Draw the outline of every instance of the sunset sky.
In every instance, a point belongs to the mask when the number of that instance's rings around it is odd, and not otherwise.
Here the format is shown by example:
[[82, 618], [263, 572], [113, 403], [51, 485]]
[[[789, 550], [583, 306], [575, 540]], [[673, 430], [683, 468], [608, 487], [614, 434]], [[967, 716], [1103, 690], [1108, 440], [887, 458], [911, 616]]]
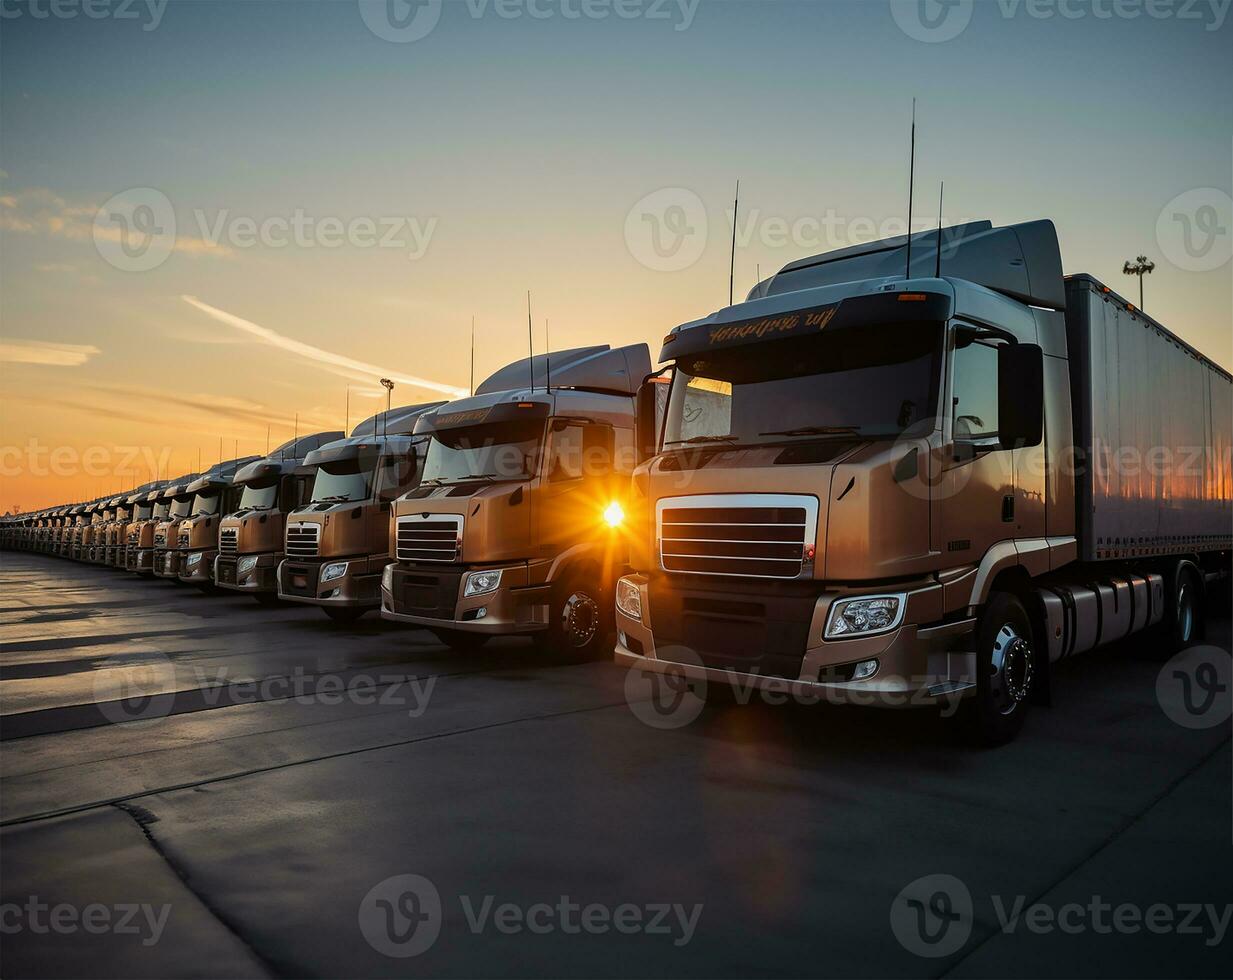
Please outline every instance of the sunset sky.
[[[913, 37], [912, 4], [626, 0], [624, 17], [606, 0], [448, 0], [425, 37], [389, 40], [420, 8], [328, 0], [134, 3], [125, 17], [50, 16], [44, 3], [7, 3], [0, 29], [0, 512], [78, 500], [145, 482], [152, 459], [173, 476], [233, 452], [256, 453], [299, 432], [343, 428], [349, 384], [352, 425], [386, 404], [379, 377], [396, 379], [395, 404], [466, 394], [472, 315], [477, 319], [476, 380], [526, 352], [526, 290], [532, 291], [538, 345], [547, 324], [553, 348], [658, 341], [670, 327], [726, 305], [733, 182], [742, 184], [737, 295], [792, 259], [902, 230], [906, 206], [908, 120], [912, 96], [918, 98], [917, 222], [934, 222], [941, 179], [946, 180], [946, 221], [1054, 219], [1068, 272], [1090, 272], [1137, 302], [1138, 287], [1121, 266], [1142, 252], [1158, 264], [1146, 283], [1146, 310], [1225, 367], [1233, 367], [1233, 267], [1228, 260], [1233, 169], [1233, 16], [1225, 3], [1160, 6], [1174, 16], [1112, 16], [1110, 3], [1074, 3], [1043, 17], [1016, 3], [978, 2], [954, 38]], [[121, 217], [156, 243], [142, 252]], [[663, 204], [663, 227], [650, 227], [642, 212]], [[683, 251], [669, 254], [672, 235], [690, 237]], [[1215, 235], [1214, 252], [1194, 245]]]

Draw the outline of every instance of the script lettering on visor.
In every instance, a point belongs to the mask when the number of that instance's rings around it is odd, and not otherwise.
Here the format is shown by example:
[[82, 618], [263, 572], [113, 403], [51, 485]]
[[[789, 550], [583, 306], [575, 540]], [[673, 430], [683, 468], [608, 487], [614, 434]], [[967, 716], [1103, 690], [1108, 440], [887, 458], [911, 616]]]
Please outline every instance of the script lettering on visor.
[[479, 409], [436, 416], [436, 425], [441, 426], [456, 426], [471, 423], [478, 423], [484, 421], [491, 412], [491, 407]]
[[820, 330], [826, 327], [840, 307], [838, 303], [829, 306], [765, 317], [712, 327], [709, 332], [708, 339], [711, 345], [730, 343], [736, 341], [788, 335], [800, 332]]

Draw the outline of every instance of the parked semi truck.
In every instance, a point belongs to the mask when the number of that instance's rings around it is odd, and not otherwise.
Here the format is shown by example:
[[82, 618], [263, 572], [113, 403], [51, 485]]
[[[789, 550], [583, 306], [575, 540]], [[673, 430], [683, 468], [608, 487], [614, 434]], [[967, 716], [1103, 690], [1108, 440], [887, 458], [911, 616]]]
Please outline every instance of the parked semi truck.
[[238, 504], [242, 488], [235, 485], [234, 479], [240, 468], [258, 460], [256, 455], [220, 462], [190, 484], [186, 490], [194, 495], [189, 516], [179, 524], [177, 531], [178, 577], [181, 582], [208, 589], [213, 585], [214, 561], [218, 554], [222, 520], [224, 515], [235, 509]]
[[170, 491], [176, 486], [188, 480], [189, 476], [159, 482], [138, 501], [134, 517], [128, 528], [125, 558], [125, 568], [143, 577], [150, 577], [154, 574], [155, 556], [155, 537], [158, 526], [169, 517], [171, 502]]
[[155, 526], [153, 538], [152, 573], [158, 577], [178, 580], [179, 568], [178, 533], [180, 524], [190, 516], [194, 494], [189, 488], [201, 475], [195, 473], [182, 478], [163, 488], [162, 497], [167, 505], [167, 514], [158, 520]]
[[1233, 386], [1230, 375], [1090, 275], [1063, 276], [1058, 237], [1049, 220], [998, 228], [985, 220], [910, 239], [899, 238], [796, 261], [756, 287], [745, 302], [670, 331], [660, 361], [671, 362], [671, 393], [663, 431], [641, 433], [657, 455], [634, 476], [638, 528], [631, 571], [616, 587], [617, 661], [641, 670], [682, 675], [693, 684], [794, 690], [810, 697], [894, 705], [962, 700], [957, 711], [977, 740], [995, 744], [1016, 735], [1033, 700], [1047, 699], [1053, 663], [1155, 626], [1173, 647], [1200, 637], [1206, 588], [1228, 574], [1233, 533]]
[[342, 431], [330, 431], [297, 438], [281, 446], [268, 456], [249, 463], [237, 471], [234, 482], [240, 493], [237, 506], [220, 523], [218, 554], [214, 563], [214, 582], [221, 588], [250, 594], [263, 604], [278, 602], [277, 568], [284, 556], [285, 524], [286, 515], [310, 500], [313, 474], [302, 466], [304, 458], [309, 452], [345, 437]]
[[609, 636], [611, 586], [627, 559], [623, 524], [623, 502], [635, 463], [636, 393], [650, 370], [649, 349], [643, 343], [614, 350], [606, 346], [562, 351], [514, 362], [481, 384], [474, 395], [425, 416], [416, 433], [430, 437], [421, 484], [396, 502], [390, 529], [391, 562], [382, 579], [382, 618], [428, 628], [453, 649], [477, 648], [494, 635], [538, 635], [559, 653], [587, 656]]
[[151, 490], [157, 487], [158, 483], [147, 483], [120, 498], [113, 523], [108, 529], [107, 542], [106, 564], [123, 569], [127, 567], [128, 540], [131, 526], [137, 518], [140, 502]]
[[349, 622], [380, 606], [379, 586], [382, 572], [388, 561], [389, 524], [392, 501], [418, 483], [426, 437], [413, 436], [419, 417], [444, 405], [443, 401], [399, 408], [370, 418], [355, 428], [349, 438], [332, 442], [306, 454], [302, 471], [312, 475], [310, 501], [287, 515], [283, 558], [277, 570], [278, 594], [281, 599], [320, 606], [332, 620]]

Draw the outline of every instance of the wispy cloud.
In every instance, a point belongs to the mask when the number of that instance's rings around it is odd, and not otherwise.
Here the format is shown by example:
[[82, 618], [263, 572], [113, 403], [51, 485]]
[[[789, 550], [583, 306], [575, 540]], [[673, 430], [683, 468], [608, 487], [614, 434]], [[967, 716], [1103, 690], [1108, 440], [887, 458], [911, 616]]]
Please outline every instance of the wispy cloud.
[[101, 352], [98, 348], [92, 345], [76, 345], [17, 339], [0, 339], [0, 362], [31, 364], [64, 367], [79, 367]]
[[194, 297], [185, 295], [181, 297], [185, 302], [211, 317], [251, 336], [266, 344], [292, 353], [321, 365], [326, 369], [346, 377], [370, 381], [374, 378], [388, 378], [396, 382], [456, 398], [469, 395], [468, 389], [395, 371], [328, 351], [299, 341], [209, 305]]
[[[120, 227], [104, 224], [95, 227], [95, 219], [99, 210], [98, 206], [72, 204], [46, 188], [30, 188], [0, 196], [0, 230], [29, 234], [39, 234], [81, 242], [93, 241], [100, 238], [121, 243], [125, 231]], [[209, 255], [226, 258], [234, 253], [227, 246], [198, 237], [179, 235], [175, 240], [174, 251], [191, 255]]]

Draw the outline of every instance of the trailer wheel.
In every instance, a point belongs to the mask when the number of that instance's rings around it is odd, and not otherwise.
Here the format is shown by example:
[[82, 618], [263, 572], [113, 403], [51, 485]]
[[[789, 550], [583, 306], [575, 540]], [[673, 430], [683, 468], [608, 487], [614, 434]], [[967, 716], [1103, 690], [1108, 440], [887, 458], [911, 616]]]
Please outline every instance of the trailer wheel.
[[1203, 591], [1200, 577], [1192, 565], [1187, 563], [1180, 566], [1176, 572], [1167, 619], [1168, 643], [1170, 652], [1181, 650], [1200, 640], [1204, 634], [1203, 603]]
[[977, 633], [977, 693], [965, 700], [957, 717], [961, 722], [970, 741], [983, 746], [999, 745], [1011, 741], [1022, 728], [1028, 711], [1035, 678], [1033, 634], [1029, 618], [1020, 599], [1008, 593], [998, 593], [993, 596], [981, 618]]
[[343, 624], [351, 624], [355, 622], [364, 615], [367, 610], [362, 607], [343, 607], [321, 606], [323, 610], [328, 617], [335, 622]]
[[458, 652], [469, 652], [478, 650], [485, 646], [491, 636], [487, 634], [459, 630], [443, 629], [434, 629], [430, 631], [444, 644], [452, 650]]

